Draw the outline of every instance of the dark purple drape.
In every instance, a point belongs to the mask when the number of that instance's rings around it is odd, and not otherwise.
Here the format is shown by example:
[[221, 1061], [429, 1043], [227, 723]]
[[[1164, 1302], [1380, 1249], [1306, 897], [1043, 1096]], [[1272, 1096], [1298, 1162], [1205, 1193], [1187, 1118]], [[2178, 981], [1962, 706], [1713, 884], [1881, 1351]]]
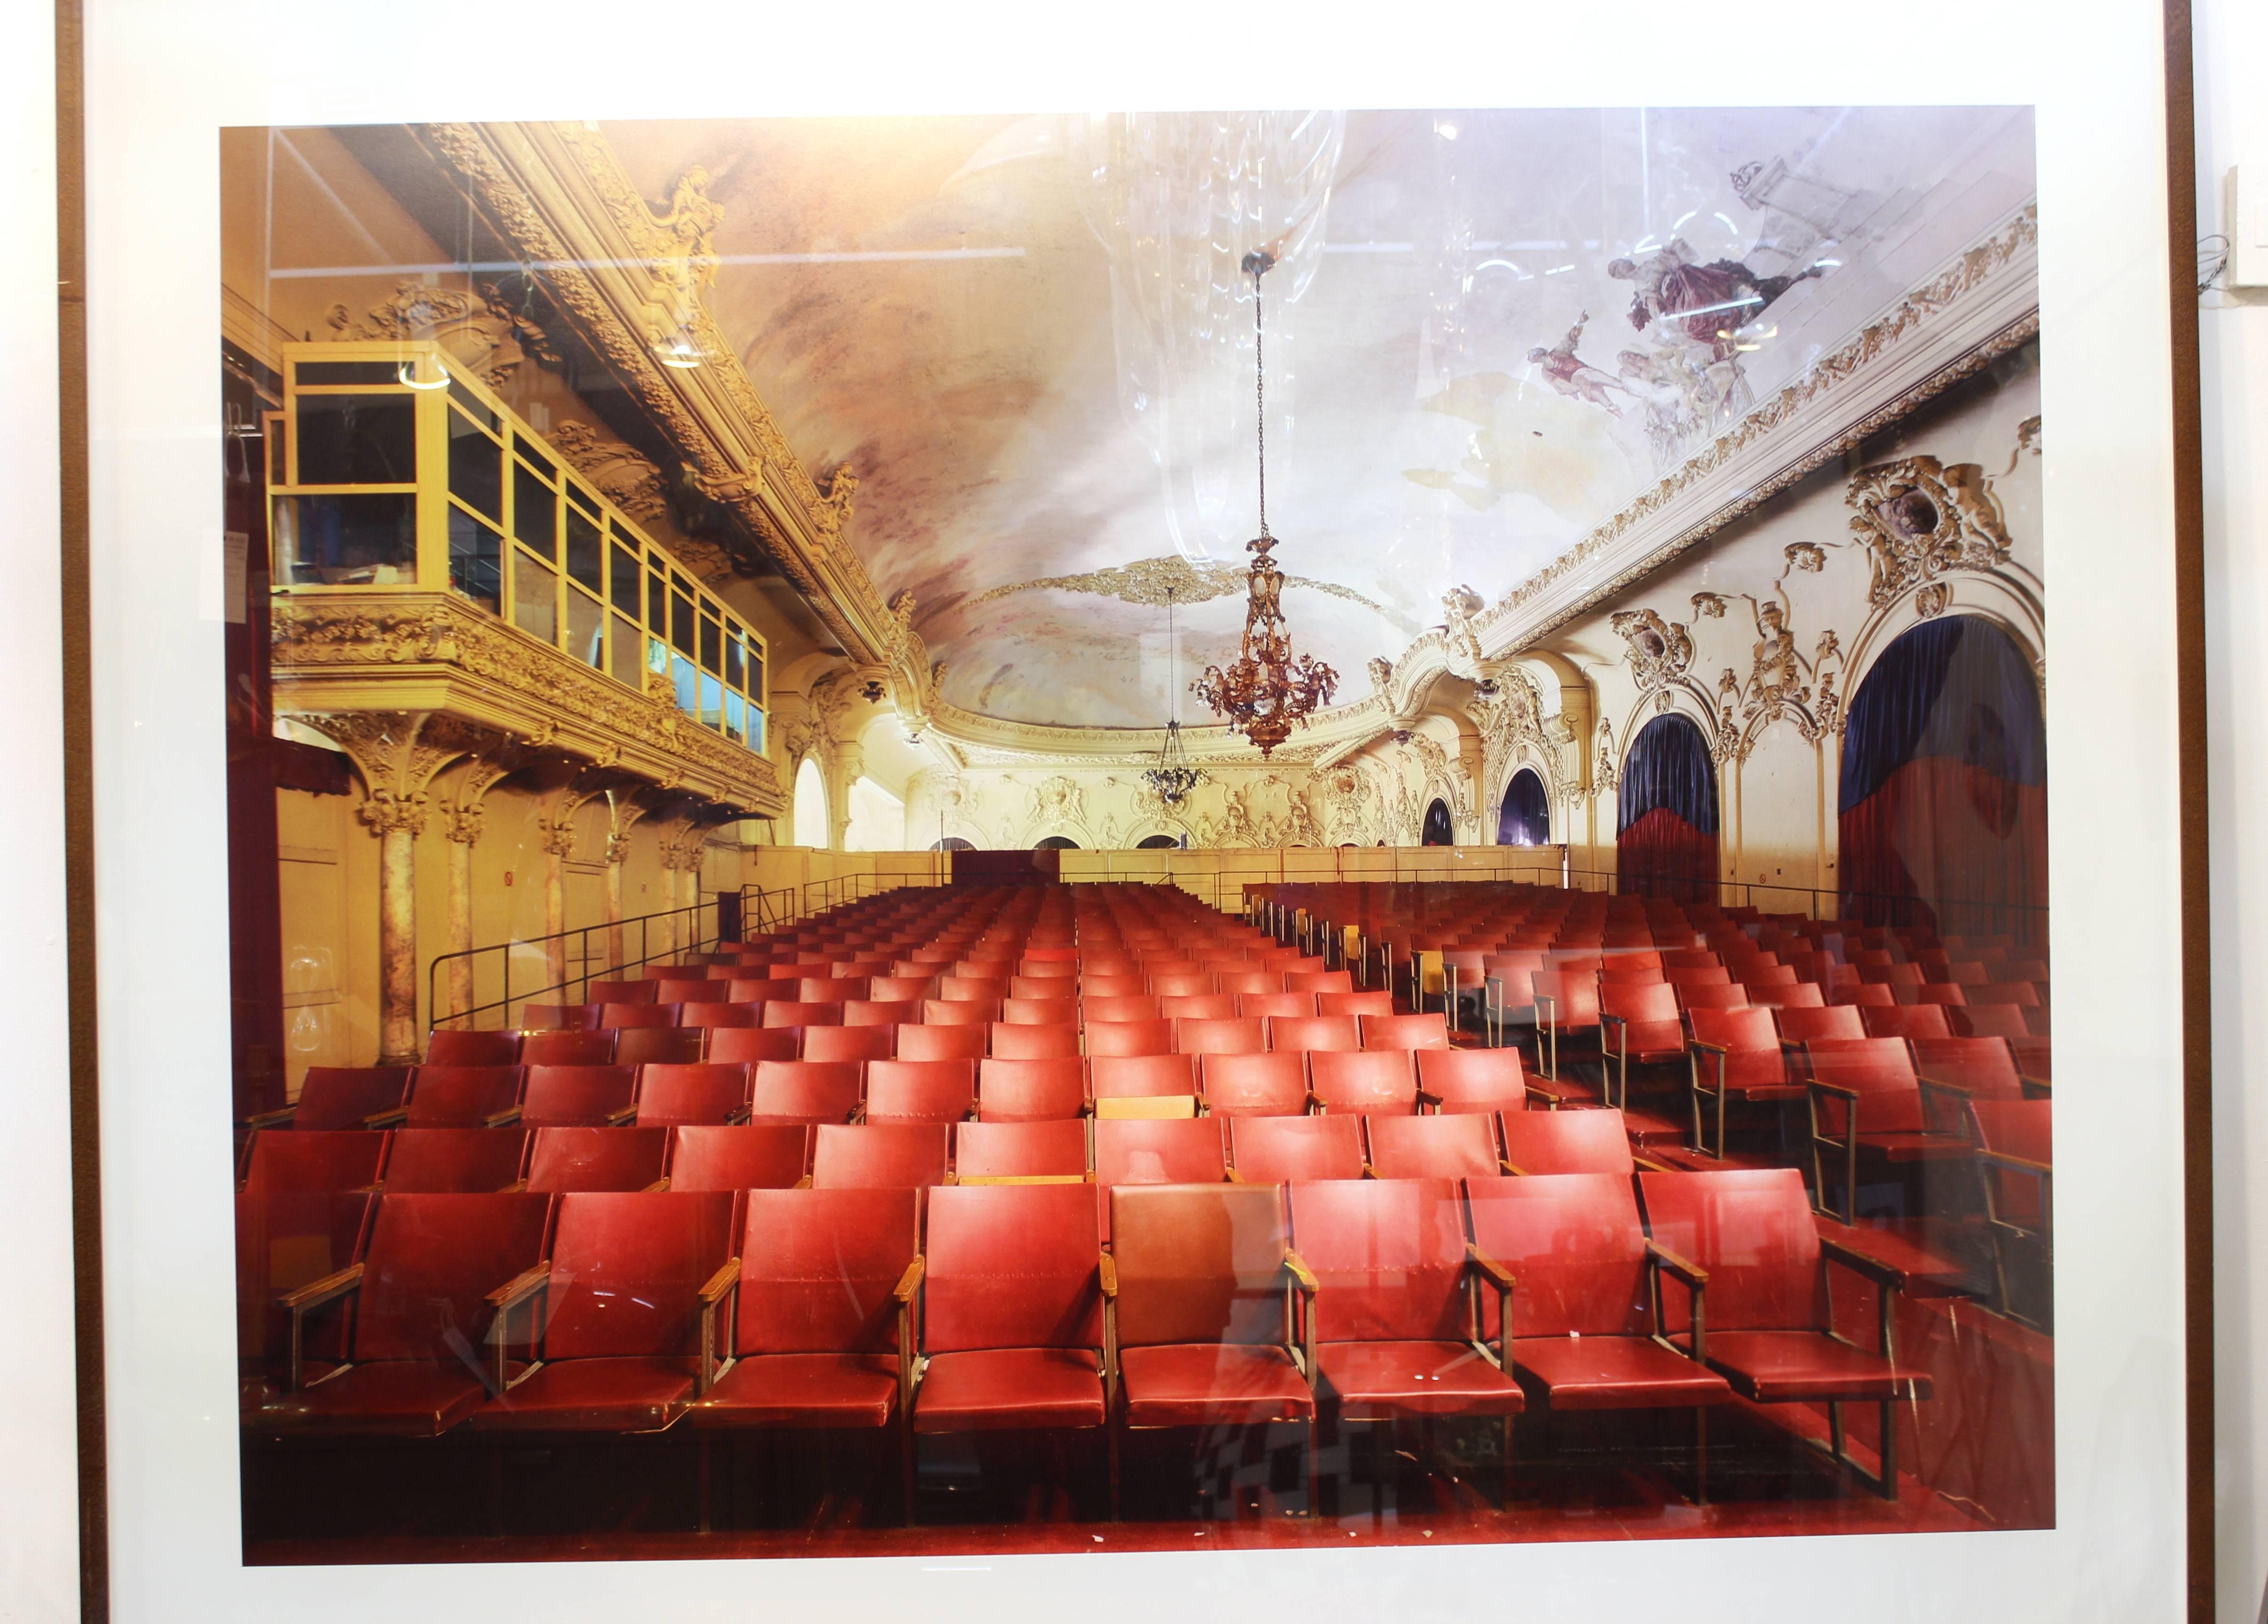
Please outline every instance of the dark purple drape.
[[1527, 847], [1539, 846], [1550, 843], [1550, 819], [1548, 796], [1540, 776], [1531, 768], [1523, 768], [1513, 775], [1501, 804], [1498, 844]]
[[1843, 914], [1869, 923], [1914, 924], [1955, 935], [2007, 934], [2034, 946], [2044, 944], [2046, 889], [2046, 769], [2043, 726], [2034, 675], [2022, 653], [1998, 627], [1975, 617], [1955, 615], [1924, 623], [1902, 636], [1876, 661], [1852, 698], [1842, 752], [1838, 827]]
[[1718, 799], [1713, 763], [1699, 730], [1688, 717], [1671, 712], [1653, 717], [1636, 736], [1622, 770], [1618, 805], [1617, 859], [1618, 889], [1624, 893], [1672, 897], [1682, 900], [1714, 901], [1718, 894]]

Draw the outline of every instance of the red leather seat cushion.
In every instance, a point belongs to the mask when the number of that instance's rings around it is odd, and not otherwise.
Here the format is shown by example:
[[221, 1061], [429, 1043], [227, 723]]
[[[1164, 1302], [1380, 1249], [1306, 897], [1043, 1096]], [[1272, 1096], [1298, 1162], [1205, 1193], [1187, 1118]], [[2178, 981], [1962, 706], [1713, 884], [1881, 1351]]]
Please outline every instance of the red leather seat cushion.
[[895, 1355], [801, 1353], [744, 1356], [690, 1411], [689, 1422], [696, 1426], [759, 1426], [815, 1428], [880, 1427], [888, 1423], [897, 1407], [899, 1366]]
[[917, 1396], [914, 1423], [916, 1432], [1100, 1427], [1105, 1421], [1104, 1396], [1096, 1357], [1086, 1349], [1019, 1348], [961, 1351], [932, 1356]]
[[1353, 1420], [1388, 1419], [1398, 1415], [1512, 1415], [1522, 1411], [1525, 1400], [1516, 1382], [1484, 1359], [1469, 1344], [1447, 1341], [1377, 1341], [1324, 1343], [1316, 1355], [1322, 1379], [1338, 1398], [1343, 1416]]
[[1314, 1408], [1311, 1391], [1283, 1348], [1270, 1345], [1198, 1344], [1122, 1348], [1119, 1359], [1129, 1424], [1139, 1427], [1237, 1425], [1310, 1419]]
[[1555, 1080], [1538, 1076], [1530, 1076], [1526, 1082], [1526, 1088], [1543, 1099], [1558, 1101], [1561, 1105], [1588, 1106], [1597, 1103], [1597, 1091], [1592, 1087], [1566, 1076]]
[[461, 1364], [407, 1360], [389, 1360], [357, 1365], [320, 1385], [272, 1398], [247, 1420], [261, 1430], [295, 1434], [313, 1433], [436, 1437], [479, 1408], [487, 1396], [487, 1388]]
[[1643, 1337], [1601, 1336], [1514, 1338], [1512, 1352], [1516, 1369], [1544, 1386], [1551, 1407], [1557, 1409], [1606, 1409], [1690, 1406], [1728, 1400], [1732, 1394], [1724, 1378], [1704, 1366]]
[[1712, 1332], [1707, 1336], [1708, 1363], [1726, 1374], [1736, 1393], [1764, 1402], [1835, 1399], [1865, 1400], [1902, 1398], [1909, 1383], [1918, 1398], [1930, 1396], [1928, 1375], [1918, 1370], [1896, 1370], [1877, 1354], [1837, 1341], [1818, 1331]]
[[681, 1358], [621, 1356], [563, 1360], [549, 1363], [478, 1411], [468, 1424], [476, 1429], [548, 1431], [594, 1430], [625, 1432], [659, 1431], [672, 1424], [691, 1401], [695, 1382], [691, 1360]]

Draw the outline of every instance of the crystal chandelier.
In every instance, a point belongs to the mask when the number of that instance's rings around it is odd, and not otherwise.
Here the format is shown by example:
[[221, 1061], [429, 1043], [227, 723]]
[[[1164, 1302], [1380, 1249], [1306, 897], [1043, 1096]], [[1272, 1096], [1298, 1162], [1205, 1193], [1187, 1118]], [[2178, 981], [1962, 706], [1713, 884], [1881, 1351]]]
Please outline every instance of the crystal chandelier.
[[1255, 291], [1256, 398], [1259, 405], [1258, 446], [1260, 534], [1245, 545], [1256, 555], [1248, 572], [1248, 617], [1239, 658], [1226, 669], [1210, 665], [1192, 688], [1202, 701], [1226, 720], [1231, 731], [1242, 731], [1266, 760], [1297, 724], [1304, 725], [1314, 710], [1330, 701], [1338, 679], [1335, 671], [1307, 655], [1293, 656], [1279, 605], [1284, 577], [1270, 555], [1276, 540], [1268, 531], [1265, 511], [1264, 360], [1262, 352], [1261, 277], [1276, 261], [1266, 250], [1256, 250], [1245, 255], [1241, 268], [1252, 275]]
[[[1203, 773], [1189, 765], [1181, 737], [1176, 698], [1172, 701], [1175, 713], [1169, 717], [1156, 764], [1141, 774], [1142, 778], [1167, 808], [1176, 808], [1205, 778]], [[1174, 694], [1175, 661], [1173, 588], [1166, 589], [1168, 614], [1168, 693]]]

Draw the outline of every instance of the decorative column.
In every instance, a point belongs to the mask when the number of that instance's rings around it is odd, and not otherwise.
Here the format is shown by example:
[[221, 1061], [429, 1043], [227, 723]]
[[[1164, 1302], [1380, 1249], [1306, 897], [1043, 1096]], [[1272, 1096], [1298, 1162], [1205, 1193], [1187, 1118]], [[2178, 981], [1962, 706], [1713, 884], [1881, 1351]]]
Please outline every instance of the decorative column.
[[430, 812], [427, 790], [436, 775], [452, 761], [486, 741], [457, 724], [421, 712], [357, 712], [305, 716], [303, 719], [338, 742], [364, 778], [364, 798], [357, 814], [380, 842], [379, 926], [379, 1065], [414, 1065], [421, 1056], [417, 1016], [415, 843]]
[[[450, 800], [442, 807], [443, 832], [449, 842], [448, 951], [451, 954], [468, 953], [473, 948], [471, 853], [484, 830], [486, 793], [511, 772], [515, 763], [475, 755], [457, 780]], [[428, 1011], [435, 1025], [473, 1006], [476, 996], [475, 966], [469, 958], [452, 959], [448, 973], [448, 1013]]]
[[571, 812], [565, 820], [544, 822], [540, 827], [539, 840], [544, 854], [545, 955], [548, 981], [556, 988], [567, 981], [563, 879], [565, 858], [571, 854], [575, 840]]
[[631, 849], [630, 830], [650, 810], [620, 790], [608, 791], [611, 819], [606, 849], [606, 895], [607, 939], [609, 971], [618, 970], [625, 962], [626, 954], [623, 926], [623, 870]]
[[863, 775], [865, 763], [862, 746], [854, 742], [839, 744], [833, 752], [828, 766], [829, 790], [829, 848], [838, 852], [846, 849], [848, 826], [851, 819], [850, 788]]

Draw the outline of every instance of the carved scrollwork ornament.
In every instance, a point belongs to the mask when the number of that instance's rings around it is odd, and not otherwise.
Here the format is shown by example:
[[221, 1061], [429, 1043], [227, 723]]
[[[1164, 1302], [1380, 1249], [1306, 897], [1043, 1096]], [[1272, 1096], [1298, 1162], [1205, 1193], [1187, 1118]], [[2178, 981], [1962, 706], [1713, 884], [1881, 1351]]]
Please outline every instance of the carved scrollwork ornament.
[[1846, 493], [1852, 536], [1867, 549], [1873, 569], [1869, 601], [1876, 607], [1887, 606], [1910, 589], [1936, 584], [1939, 575], [1954, 570], [1990, 570], [2008, 560], [2012, 547], [2000, 511], [1982, 468], [1974, 464], [1943, 465], [1934, 457], [1921, 455], [1866, 469], [1852, 480]]

